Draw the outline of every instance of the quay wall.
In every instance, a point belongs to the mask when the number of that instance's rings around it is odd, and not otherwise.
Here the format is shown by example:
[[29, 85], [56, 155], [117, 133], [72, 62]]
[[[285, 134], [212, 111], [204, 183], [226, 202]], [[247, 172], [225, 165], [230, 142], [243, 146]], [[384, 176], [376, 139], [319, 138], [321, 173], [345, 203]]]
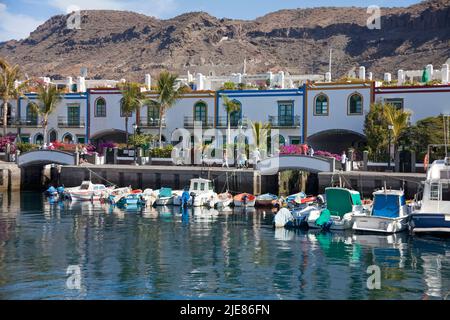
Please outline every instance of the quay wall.
[[341, 181], [343, 187], [350, 188], [360, 192], [366, 198], [372, 197], [372, 193], [377, 189], [383, 188], [385, 184], [388, 189], [403, 189], [407, 198], [411, 200], [420, 189], [422, 182], [426, 180], [426, 174], [422, 173], [390, 173], [380, 172], [358, 171], [351, 171], [349, 172], [322, 172], [318, 174], [319, 178], [319, 193], [323, 193], [326, 187], [335, 186], [339, 186]]
[[170, 187], [176, 190], [182, 189], [190, 184], [190, 179], [200, 177], [213, 180], [216, 192], [223, 192], [228, 189], [233, 192], [246, 192], [254, 194], [259, 194], [267, 192], [273, 192], [278, 190], [278, 176], [261, 176], [258, 171], [247, 169], [237, 169], [193, 167], [169, 166], [153, 166], [115, 165], [98, 165], [94, 166], [61, 166], [59, 172], [58, 183], [67, 187], [71, 187], [80, 185], [82, 181], [91, 179], [92, 183], [100, 183], [104, 184], [111, 183], [118, 186], [132, 186], [133, 188], [146, 189], [144, 188], [158, 189], [162, 187]]

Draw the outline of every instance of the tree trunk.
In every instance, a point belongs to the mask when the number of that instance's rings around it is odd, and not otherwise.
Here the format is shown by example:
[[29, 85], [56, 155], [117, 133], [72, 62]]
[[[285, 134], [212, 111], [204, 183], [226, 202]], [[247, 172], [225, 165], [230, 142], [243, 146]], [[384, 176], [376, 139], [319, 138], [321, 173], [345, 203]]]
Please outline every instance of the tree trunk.
[[162, 148], [162, 125], [163, 111], [161, 107], [160, 106], [159, 115], [159, 147]]
[[5, 137], [7, 133], [7, 120], [8, 108], [8, 104], [6, 100], [3, 105], [3, 136]]
[[44, 149], [47, 149], [48, 140], [47, 142], [48, 137], [46, 136], [48, 136], [47, 131], [47, 119], [44, 115], [43, 124], [43, 135]]
[[227, 122], [228, 122], [227, 137], [227, 145], [230, 145], [231, 143], [231, 118], [230, 120], [231, 113], [228, 113], [228, 117]]
[[125, 119], [125, 127], [126, 141], [127, 149], [128, 147], [128, 116], [126, 116]]

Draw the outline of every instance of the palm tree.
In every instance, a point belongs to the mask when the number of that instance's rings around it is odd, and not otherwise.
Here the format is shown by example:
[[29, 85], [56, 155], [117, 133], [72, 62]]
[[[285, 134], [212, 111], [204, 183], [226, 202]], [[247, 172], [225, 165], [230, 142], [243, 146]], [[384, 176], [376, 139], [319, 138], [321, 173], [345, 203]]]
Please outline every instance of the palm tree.
[[391, 134], [392, 142], [394, 145], [394, 150], [397, 151], [399, 138], [406, 128], [407, 129], [409, 125], [409, 121], [411, 113], [402, 109], [397, 109], [394, 105], [390, 104], [385, 104], [383, 110], [383, 115], [387, 121], [388, 125], [392, 126], [392, 130]]
[[62, 98], [62, 91], [57, 88], [56, 85], [41, 83], [37, 85], [37, 102], [32, 101], [30, 104], [32, 110], [42, 118], [42, 125], [44, 133], [44, 146], [47, 142], [47, 134], [48, 118], [51, 113], [55, 110], [58, 104]]
[[156, 92], [158, 96], [157, 99], [149, 100], [146, 104], [152, 105], [159, 109], [159, 146], [162, 147], [162, 129], [163, 119], [167, 110], [171, 108], [181, 97], [181, 95], [187, 91], [186, 86], [177, 86], [177, 79], [178, 75], [172, 74], [164, 70], [159, 76], [157, 81], [157, 85]]
[[145, 100], [145, 94], [141, 90], [141, 85], [137, 83], [130, 82], [126, 82], [119, 85], [119, 89], [121, 90], [122, 94], [122, 98], [120, 102], [121, 112], [125, 117], [125, 124], [126, 142], [128, 146], [128, 120], [132, 113], [139, 110], [141, 106]]
[[223, 105], [227, 114], [227, 125], [228, 129], [227, 134], [227, 144], [231, 144], [231, 114], [234, 112], [240, 111], [241, 106], [240, 105], [240, 104], [233, 100], [231, 100], [226, 96], [224, 94], [223, 99]]
[[7, 130], [7, 123], [8, 107], [10, 99], [17, 99], [21, 94], [27, 83], [25, 82], [17, 86], [16, 81], [18, 81], [21, 74], [20, 70], [18, 65], [11, 65], [4, 59], [0, 58], [0, 98], [3, 104], [3, 112], [2, 116], [3, 122], [3, 136], [6, 136]]

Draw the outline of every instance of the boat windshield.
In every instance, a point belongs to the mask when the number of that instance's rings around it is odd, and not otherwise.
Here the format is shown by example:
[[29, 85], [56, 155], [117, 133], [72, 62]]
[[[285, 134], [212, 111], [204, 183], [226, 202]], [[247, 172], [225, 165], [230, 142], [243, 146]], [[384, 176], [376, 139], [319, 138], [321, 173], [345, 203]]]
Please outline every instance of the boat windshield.
[[200, 190], [203, 191], [205, 190], [205, 183], [201, 183], [200, 186]]
[[193, 190], [195, 191], [198, 190], [198, 182], [194, 182], [193, 186]]
[[[374, 197], [373, 216], [381, 217], [394, 218], [399, 217], [399, 210], [400, 206], [399, 197], [398, 195], [378, 194]], [[404, 204], [404, 196], [402, 196], [403, 200], [401, 198], [400, 200]]]
[[80, 187], [80, 190], [88, 190], [89, 188], [89, 183], [82, 183]]

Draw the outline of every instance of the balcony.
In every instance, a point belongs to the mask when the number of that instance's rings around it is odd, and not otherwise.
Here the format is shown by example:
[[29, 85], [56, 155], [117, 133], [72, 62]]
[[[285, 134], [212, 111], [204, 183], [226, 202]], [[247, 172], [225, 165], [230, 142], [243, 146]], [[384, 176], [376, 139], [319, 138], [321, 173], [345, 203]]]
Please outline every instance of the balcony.
[[185, 116], [184, 119], [184, 127], [187, 128], [194, 128], [195, 125], [201, 126], [204, 128], [212, 128], [214, 125], [214, 121], [213, 117], [209, 117], [206, 119], [198, 121], [195, 120], [194, 117]]
[[[243, 117], [240, 121], [236, 122], [237, 121], [231, 121], [231, 128], [237, 128], [242, 125], [243, 128], [247, 128], [248, 126], [248, 119], [245, 117]], [[218, 120], [216, 126], [218, 128], [227, 128], [228, 126], [227, 117], [225, 116], [223, 117], [218, 117]]]
[[147, 128], [147, 129], [152, 128], [159, 128], [160, 122], [162, 123], [162, 127], [165, 128], [166, 126], [166, 120], [164, 117], [161, 122], [160, 119], [141, 119], [139, 123], [139, 127], [144, 129]]
[[58, 117], [58, 127], [63, 128], [84, 128], [85, 126], [85, 122], [84, 117], [80, 117], [79, 119], [75, 119], [64, 117]]
[[300, 116], [295, 116], [291, 118], [274, 116], [270, 116], [269, 115], [268, 120], [272, 128], [299, 128], [301, 125]]
[[42, 125], [40, 121], [37, 120], [39, 119], [22, 118], [19, 119], [19, 118], [14, 120], [14, 125], [18, 127], [24, 127], [35, 128], [42, 127]]

